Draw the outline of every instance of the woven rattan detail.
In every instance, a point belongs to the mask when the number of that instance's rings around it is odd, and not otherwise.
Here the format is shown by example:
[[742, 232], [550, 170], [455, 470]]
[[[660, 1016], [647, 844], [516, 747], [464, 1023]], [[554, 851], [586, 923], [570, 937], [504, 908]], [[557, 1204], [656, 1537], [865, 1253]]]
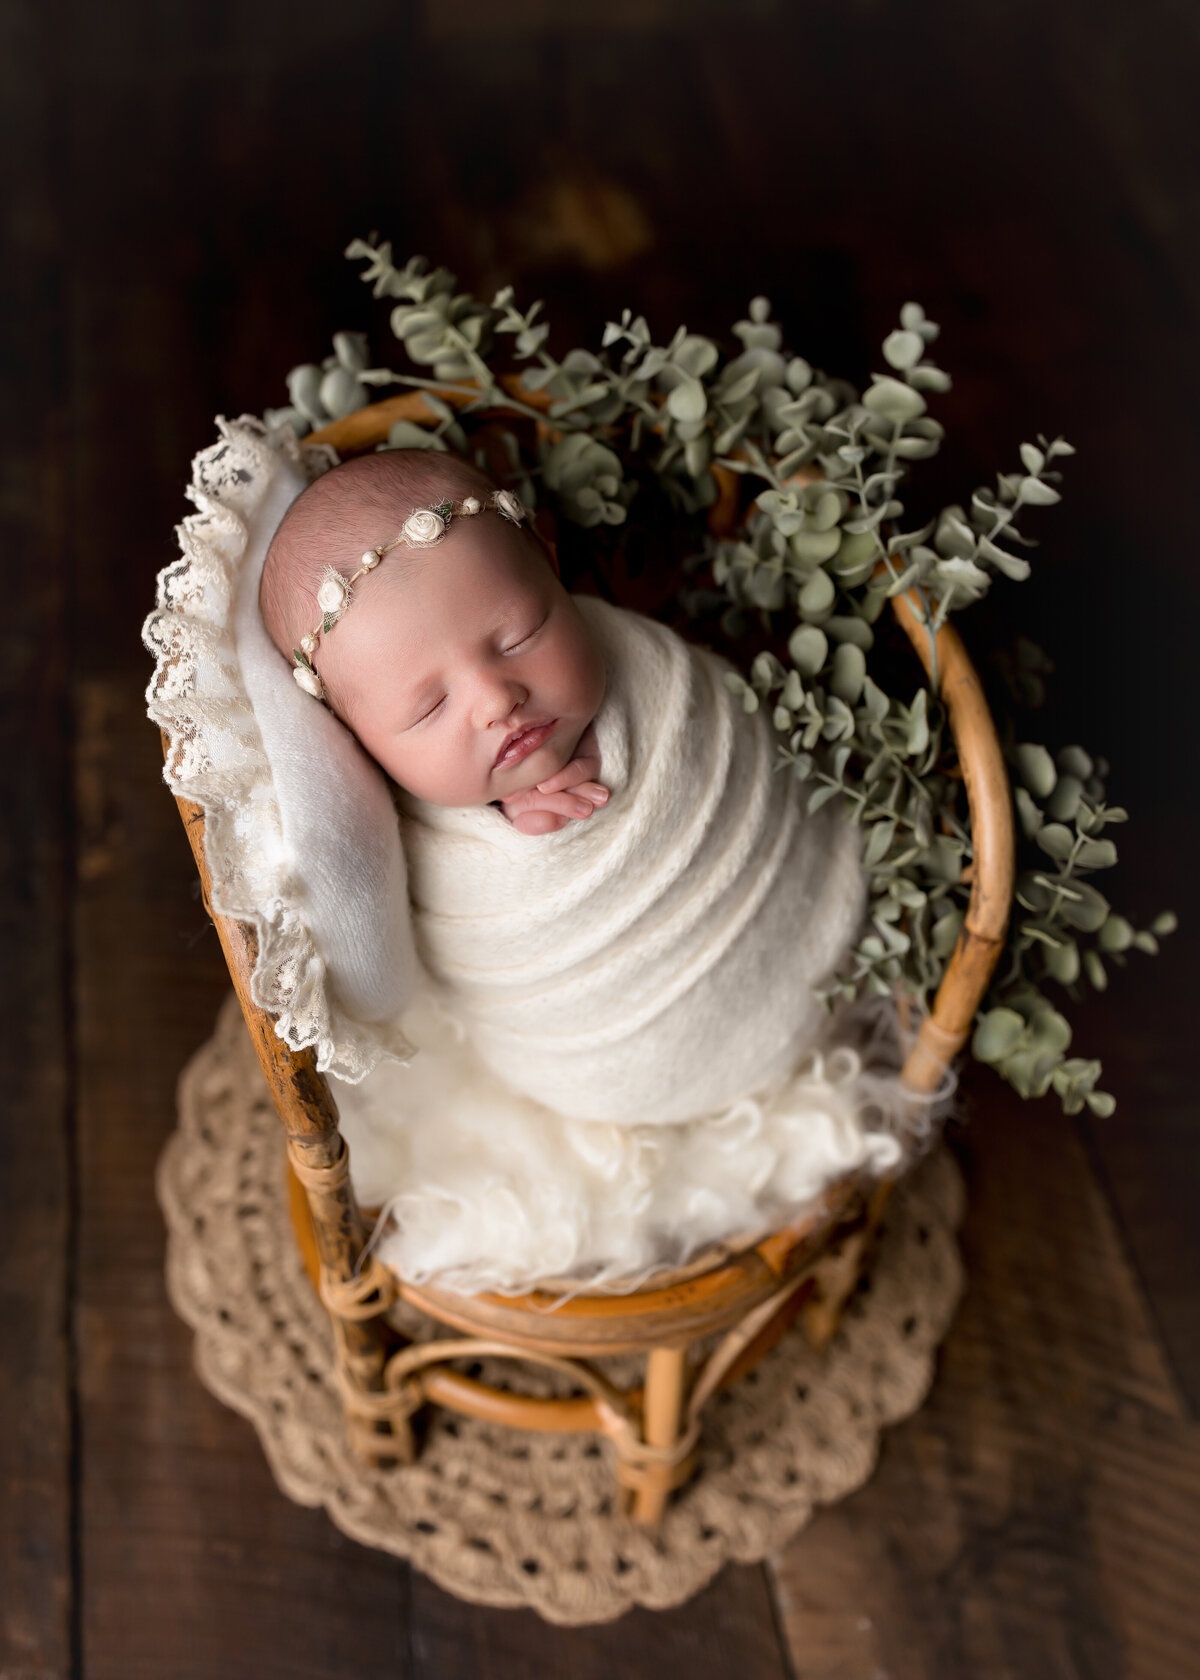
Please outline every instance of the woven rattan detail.
[[[713, 1395], [670, 1456], [675, 1463], [694, 1453], [695, 1473], [674, 1496], [657, 1533], [619, 1514], [614, 1472], [615, 1441], [603, 1435], [522, 1433], [431, 1408], [420, 1456], [412, 1466], [365, 1468], [349, 1451], [342, 1401], [333, 1374], [330, 1323], [303, 1270], [289, 1224], [280, 1128], [234, 999], [229, 999], [213, 1038], [194, 1056], [179, 1084], [179, 1124], [160, 1161], [159, 1192], [169, 1227], [168, 1282], [175, 1307], [196, 1332], [196, 1367], [209, 1390], [254, 1423], [279, 1486], [301, 1505], [324, 1505], [337, 1525], [358, 1541], [406, 1557], [446, 1589], [468, 1600], [500, 1606], [529, 1605], [552, 1622], [579, 1624], [613, 1619], [635, 1604], [666, 1608], [696, 1594], [726, 1561], [755, 1562], [784, 1544], [815, 1512], [859, 1487], [873, 1469], [881, 1427], [909, 1415], [921, 1403], [962, 1284], [954, 1228], [961, 1212], [961, 1184], [948, 1155], [935, 1154], [899, 1187], [889, 1206], [872, 1269], [827, 1352], [815, 1354], [796, 1330], [735, 1386]], [[551, 1363], [525, 1364], [480, 1353], [457, 1362], [466, 1373], [534, 1395], [564, 1394], [569, 1384]], [[399, 1325], [420, 1344], [446, 1338], [445, 1329], [402, 1304], [392, 1308]], [[597, 1361], [599, 1375], [619, 1390], [641, 1381], [641, 1360], [627, 1357]], [[621, 1478], [635, 1483], [643, 1444]], [[614, 1414], [611, 1438], [624, 1427]]]

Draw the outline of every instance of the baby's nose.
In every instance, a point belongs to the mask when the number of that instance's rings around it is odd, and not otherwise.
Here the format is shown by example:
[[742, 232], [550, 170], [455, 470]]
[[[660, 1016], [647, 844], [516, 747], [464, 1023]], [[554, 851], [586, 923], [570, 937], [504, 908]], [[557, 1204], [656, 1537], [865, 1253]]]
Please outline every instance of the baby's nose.
[[508, 680], [493, 682], [484, 695], [482, 709], [486, 723], [504, 721], [520, 708], [529, 699], [529, 691], [521, 684]]

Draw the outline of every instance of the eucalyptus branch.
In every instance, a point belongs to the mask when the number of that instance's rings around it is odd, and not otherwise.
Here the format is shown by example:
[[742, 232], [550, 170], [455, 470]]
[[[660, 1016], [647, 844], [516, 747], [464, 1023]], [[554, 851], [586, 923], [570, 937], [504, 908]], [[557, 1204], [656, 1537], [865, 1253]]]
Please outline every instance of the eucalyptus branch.
[[[348, 246], [375, 298], [389, 300], [391, 331], [424, 374], [369, 366], [364, 335], [337, 333], [331, 357], [291, 371], [288, 407], [267, 414], [302, 434], [365, 405], [376, 386], [398, 385], [467, 399], [451, 414], [443, 403], [431, 428], [404, 425], [402, 447], [467, 444], [485, 409], [552, 425], [508, 433], [512, 462], [569, 523], [621, 525], [640, 481], [650, 480], [697, 529], [717, 493], [713, 465], [762, 485], [729, 538], [705, 540], [713, 582], [734, 626], [752, 612], [788, 657], [757, 655], [748, 676], [730, 670], [725, 680], [750, 712], [769, 703], [783, 772], [811, 783], [810, 806], [841, 795], [861, 831], [870, 893], [869, 927], [826, 997], [902, 989], [923, 998], [939, 985], [961, 926], [973, 850], [960, 781], [951, 773], [941, 708], [936, 636], [951, 614], [984, 597], [997, 573], [1017, 582], [1030, 574], [1029, 562], [1001, 542], [1033, 546], [1016, 526], [1019, 513], [1059, 501], [1055, 461], [1074, 452], [1062, 438], [1020, 444], [1021, 469], [945, 508], [921, 530], [899, 533], [900, 487], [914, 462], [937, 452], [943, 429], [927, 412], [926, 395], [947, 393], [951, 380], [929, 357], [939, 329], [911, 302], [881, 346], [886, 367], [862, 393], [789, 352], [765, 298], [756, 298], [733, 328], [738, 354], [680, 327], [667, 343], [655, 344], [647, 320], [627, 309], [604, 327], [599, 349], [554, 354], [540, 300], [522, 312], [508, 287], [486, 304], [458, 289], [455, 276], [416, 257], [397, 268], [389, 245], [373, 235]], [[1054, 986], [1076, 998], [1084, 984], [1101, 988], [1131, 950], [1150, 953], [1175, 922], [1167, 912], [1141, 930], [1112, 910], [1091, 877], [1116, 861], [1116, 849], [1101, 831], [1125, 815], [1103, 801], [1106, 766], [1077, 746], [1059, 751], [1023, 742], [1010, 749], [1022, 858], [1006, 951], [977, 1022], [972, 1049], [1026, 1096], [1054, 1090], [1067, 1108], [1107, 1112], [1112, 1099], [1096, 1088], [1100, 1064], [1067, 1056], [1071, 1029], [1047, 995]], [[930, 645], [930, 682], [907, 707], [872, 681], [870, 657], [887, 596], [910, 590]], [[507, 338], [527, 390], [546, 393], [548, 413], [510, 394], [499, 382], [497, 350]], [[795, 474], [814, 461], [823, 476], [799, 485]]]

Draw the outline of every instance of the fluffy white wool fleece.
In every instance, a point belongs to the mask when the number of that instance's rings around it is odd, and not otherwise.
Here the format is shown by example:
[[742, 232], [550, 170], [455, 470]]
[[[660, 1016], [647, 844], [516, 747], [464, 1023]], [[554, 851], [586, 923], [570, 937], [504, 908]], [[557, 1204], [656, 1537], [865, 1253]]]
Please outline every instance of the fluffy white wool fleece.
[[421, 1050], [409, 1067], [384, 1062], [359, 1086], [336, 1086], [356, 1191], [364, 1205], [385, 1207], [376, 1240], [381, 1258], [401, 1276], [469, 1293], [480, 1290], [520, 1291], [550, 1279], [570, 1279], [627, 1291], [658, 1267], [682, 1264], [710, 1243], [757, 1238], [810, 1204], [830, 1181], [850, 1172], [885, 1173], [898, 1167], [903, 1147], [889, 1126], [902, 1117], [903, 1096], [891, 1065], [880, 1073], [869, 1045], [854, 1049], [829, 1035], [789, 1080], [736, 1101], [723, 1113], [678, 1124], [634, 1125], [564, 1119], [503, 1085], [488, 1071], [437, 1005], [427, 998], [405, 1016], [405, 1031]]
[[632, 1125], [663, 1124], [710, 1115], [789, 1076], [814, 1041], [826, 1013], [812, 990], [841, 961], [858, 929], [866, 900], [858, 832], [832, 804], [808, 816], [805, 789], [781, 769], [774, 730], [762, 713], [748, 714], [723, 680], [730, 666], [650, 619], [586, 596], [576, 598], [604, 652], [608, 691], [594, 723], [610, 801], [590, 818], [543, 837], [521, 835], [492, 807], [447, 810], [398, 794], [419, 958], [484, 1064], [513, 1090], [568, 1118]]

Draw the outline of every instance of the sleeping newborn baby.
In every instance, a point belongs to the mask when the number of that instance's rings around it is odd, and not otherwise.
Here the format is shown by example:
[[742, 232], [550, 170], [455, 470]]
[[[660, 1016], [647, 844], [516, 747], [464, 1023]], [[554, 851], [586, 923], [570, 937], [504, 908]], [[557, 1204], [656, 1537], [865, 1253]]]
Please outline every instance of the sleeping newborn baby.
[[[454, 1100], [485, 1152], [502, 1132], [514, 1161], [535, 1137], [539, 1160], [565, 1150], [552, 1200], [588, 1168], [594, 1181], [576, 1198], [562, 1260], [601, 1269], [682, 1256], [736, 1224], [765, 1224], [845, 1171], [894, 1166], [900, 1149], [867, 1110], [856, 1057], [831, 1046], [828, 1017], [814, 994], [856, 937], [866, 898], [856, 830], [830, 806], [808, 816], [796, 780], [780, 774], [771, 725], [747, 712], [723, 680], [730, 667], [652, 620], [564, 589], [550, 551], [516, 499], [463, 460], [437, 451], [394, 451], [356, 458], [317, 478], [292, 504], [268, 548], [259, 598], [264, 621], [303, 689], [341, 718], [395, 785], [419, 955], [440, 1013], [469, 1047], [475, 1074]], [[427, 1229], [396, 1262], [411, 1276], [458, 1273], [465, 1287], [504, 1286], [504, 1276], [471, 1268], [471, 1254]], [[658, 1228], [630, 1241], [599, 1231], [597, 1182], [607, 1180], [629, 1235], [640, 1208]], [[391, 1073], [432, 1103], [442, 1100], [423, 1059]], [[360, 1195], [383, 1200], [385, 1183], [359, 1184], [370, 1141], [352, 1138]], [[566, 1127], [550, 1137], [546, 1109]], [[510, 1282], [528, 1282], [519, 1257]]]
[[[577, 606], [558, 581], [549, 549], [525, 522], [521, 504], [458, 458], [422, 450], [360, 456], [319, 479], [294, 503], [268, 551], [260, 592], [264, 619], [278, 648], [294, 659], [301, 685], [328, 702], [397, 785], [437, 806], [497, 805], [523, 834], [544, 834], [589, 815], [608, 795], [595, 779], [595, 744], [588, 728], [604, 695], [605, 677], [601, 652]], [[343, 579], [327, 561], [330, 553], [353, 552], [363, 542], [363, 577], [351, 587], [364, 606], [341, 623], [350, 599]], [[385, 567], [377, 551], [394, 540], [397, 524], [414, 535], [400, 538]], [[434, 499], [443, 510], [410, 508], [422, 496]], [[309, 632], [315, 608], [327, 605], [319, 629]]]

